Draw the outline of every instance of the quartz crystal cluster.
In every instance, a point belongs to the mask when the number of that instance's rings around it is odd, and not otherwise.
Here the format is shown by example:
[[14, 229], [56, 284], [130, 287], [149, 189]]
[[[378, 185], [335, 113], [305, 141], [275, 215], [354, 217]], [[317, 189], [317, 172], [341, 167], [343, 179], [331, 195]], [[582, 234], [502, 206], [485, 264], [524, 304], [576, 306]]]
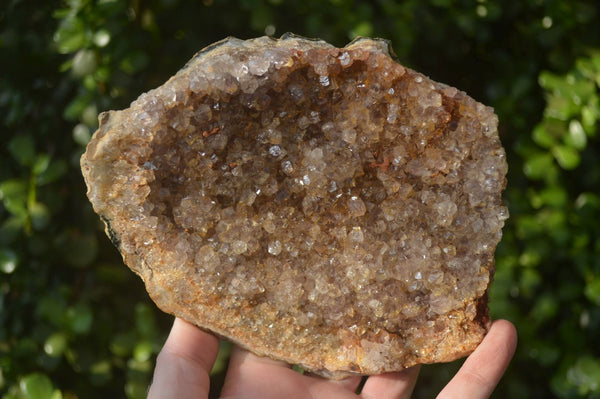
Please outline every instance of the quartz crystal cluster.
[[300, 365], [324, 376], [339, 378], [351, 373], [374, 374], [398, 370], [415, 364], [449, 361], [468, 354], [478, 345], [489, 327], [487, 292], [494, 270], [494, 254], [507, 213], [501, 199], [507, 167], [494, 112], [455, 88], [435, 82], [393, 60], [385, 40], [359, 39], [340, 49], [323, 42], [288, 35], [277, 40], [265, 37], [245, 41], [230, 38], [204, 49], [164, 85], [140, 96], [127, 110], [102, 113], [100, 125], [81, 160], [90, 200], [127, 265], [143, 279], [150, 295], [159, 307], [256, 353]]

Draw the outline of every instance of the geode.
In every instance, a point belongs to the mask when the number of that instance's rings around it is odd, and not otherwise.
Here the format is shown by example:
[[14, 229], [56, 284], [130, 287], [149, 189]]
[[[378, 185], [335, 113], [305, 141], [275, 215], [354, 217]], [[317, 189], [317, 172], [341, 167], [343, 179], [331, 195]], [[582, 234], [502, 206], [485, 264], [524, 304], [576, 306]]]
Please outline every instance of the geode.
[[323, 42], [287, 35], [278, 40], [265, 37], [244, 41], [230, 37], [201, 51], [164, 85], [140, 96], [127, 110], [105, 112], [81, 162], [89, 198], [129, 267], [143, 278], [150, 296], [160, 308], [259, 354], [296, 364], [321, 375], [338, 378], [351, 374], [376, 374], [400, 370], [415, 364], [450, 361], [473, 352], [489, 328], [487, 292], [494, 270], [494, 254], [507, 213], [501, 199], [507, 167], [494, 112], [457, 89], [433, 81], [393, 60], [386, 41], [361, 38], [340, 49]]

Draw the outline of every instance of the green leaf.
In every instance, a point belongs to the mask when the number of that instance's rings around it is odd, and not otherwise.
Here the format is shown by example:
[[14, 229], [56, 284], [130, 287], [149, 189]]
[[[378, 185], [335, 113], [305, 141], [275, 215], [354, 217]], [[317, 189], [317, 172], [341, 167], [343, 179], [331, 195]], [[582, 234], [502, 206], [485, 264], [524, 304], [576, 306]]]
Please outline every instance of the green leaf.
[[82, 123], [78, 123], [73, 129], [73, 138], [76, 143], [82, 146], [86, 146], [91, 138], [91, 133], [89, 127]]
[[83, 87], [85, 87], [88, 92], [95, 92], [97, 89], [97, 82], [95, 76], [96, 75], [90, 74], [83, 76]]
[[550, 186], [541, 191], [540, 195], [541, 199], [544, 204], [556, 207], [562, 207], [566, 205], [568, 201], [568, 194], [564, 187], [560, 186]]
[[572, 147], [578, 150], [584, 150], [587, 144], [587, 137], [582, 125], [579, 121], [574, 119], [569, 124], [568, 134], [566, 137], [566, 143]]
[[588, 192], [584, 192], [579, 195], [575, 201], [575, 207], [578, 209], [589, 207], [591, 212], [600, 211], [600, 196], [594, 193]]
[[578, 359], [574, 366], [570, 367], [567, 373], [567, 379], [578, 388], [579, 394], [584, 395], [594, 392], [600, 392], [600, 361], [590, 356], [584, 355]]
[[517, 234], [519, 238], [523, 240], [530, 239], [540, 234], [544, 231], [544, 226], [540, 224], [538, 219], [533, 215], [520, 215], [517, 225]]
[[151, 342], [147, 340], [143, 340], [138, 342], [134, 348], [133, 353], [134, 359], [139, 362], [144, 362], [150, 359], [153, 353], [153, 346]]
[[29, 214], [33, 228], [37, 230], [41, 230], [45, 228], [48, 224], [51, 218], [50, 213], [48, 209], [44, 203], [36, 202], [29, 205]]
[[66, 316], [66, 312], [67, 306], [64, 298], [55, 294], [47, 294], [39, 299], [37, 304], [36, 311], [41, 318], [57, 328], [65, 328], [64, 320]]
[[580, 161], [580, 156], [578, 151], [570, 147], [565, 146], [561, 145], [558, 145], [552, 148], [552, 152], [559, 165], [566, 170], [570, 170], [574, 169], [579, 165]]
[[137, 330], [142, 337], [146, 338], [150, 338], [155, 337], [158, 331], [157, 328], [156, 323], [152, 309], [146, 304], [142, 303], [138, 303], [135, 308], [135, 318], [136, 326]]
[[141, 399], [146, 398], [148, 387], [148, 382], [144, 381], [138, 381], [132, 380], [134, 381], [128, 381], [125, 386], [125, 392], [128, 399]]
[[75, 55], [73, 59], [72, 71], [75, 76], [80, 77], [84, 77], [93, 73], [96, 69], [98, 64], [96, 55], [95, 51], [87, 49], [83, 49], [78, 51]]
[[63, 73], [68, 71], [72, 67], [73, 61], [72, 59], [68, 59], [61, 64], [59, 68], [59, 72]]
[[17, 268], [19, 261], [18, 254], [17, 256], [16, 252], [8, 248], [0, 248], [0, 271], [4, 273], [9, 274], [13, 272]]
[[6, 245], [12, 243], [18, 236], [23, 230], [27, 221], [27, 217], [12, 216], [6, 219], [0, 226], [0, 244]]
[[139, 376], [151, 372], [152, 368], [152, 363], [149, 361], [140, 362], [133, 358], [132, 358], [127, 361], [127, 367], [130, 371], [134, 371]]
[[52, 13], [52, 16], [56, 19], [64, 19], [68, 17], [69, 17], [70, 14], [72, 14], [72, 10], [68, 8], [59, 8]]
[[576, 60], [576, 67], [577, 71], [583, 75], [587, 80], [595, 81], [597, 76], [598, 72], [595, 68], [591, 58], [580, 58]]
[[26, 399], [47, 399], [52, 398], [54, 393], [54, 389], [53, 385], [51, 381], [46, 375], [39, 373], [34, 373], [28, 375], [21, 379], [19, 386], [22, 393]]
[[582, 124], [584, 128], [588, 135], [593, 136], [595, 135], [597, 126], [596, 125], [597, 120], [600, 119], [600, 107], [598, 104], [598, 97], [594, 97], [595, 101], [590, 101], [590, 103], [581, 109], [581, 118]]
[[523, 270], [519, 283], [523, 296], [527, 297], [531, 297], [537, 287], [541, 284], [542, 280], [539, 272], [535, 269], [531, 268], [528, 268]]
[[524, 172], [529, 178], [534, 179], [540, 179], [544, 177], [553, 166], [553, 161], [551, 155], [547, 153], [538, 153], [529, 157], [526, 161], [524, 165]]
[[68, 340], [66, 334], [63, 332], [56, 332], [47, 338], [44, 344], [44, 349], [45, 353], [52, 357], [61, 357], [67, 347]]
[[71, 121], [75, 121], [78, 120], [86, 108], [90, 103], [91, 100], [88, 95], [79, 95], [69, 103], [65, 109], [64, 108], [63, 114], [64, 118]]
[[91, 327], [93, 320], [93, 315], [92, 311], [90, 307], [84, 304], [77, 304], [67, 310], [67, 321], [70, 328], [74, 333], [79, 334], [84, 334], [88, 333]]
[[594, 77], [595, 79], [596, 85], [600, 87], [600, 52], [596, 51], [595, 51], [592, 56], [591, 58], [591, 62], [594, 67], [595, 71]]
[[43, 185], [54, 182], [62, 177], [67, 171], [67, 163], [62, 159], [53, 159], [50, 163], [46, 169], [42, 173], [37, 176], [37, 185]]
[[598, 306], [600, 306], [600, 277], [594, 277], [591, 281], [586, 284], [584, 291], [586, 297], [593, 303]]
[[104, 385], [110, 382], [112, 379], [111, 368], [112, 370], [111, 362], [108, 360], [100, 360], [91, 365], [90, 370], [90, 377], [93, 384], [98, 385]]
[[[100, 65], [97, 70], [94, 76], [98, 83], [99, 82], [106, 82], [111, 78], [112, 74], [112, 69], [105, 65]], [[94, 115], [94, 123], [88, 125], [91, 126], [97, 126], [97, 120], [98, 114]], [[88, 123], [85, 121], [84, 119], [84, 123]]]
[[54, 36], [54, 40], [57, 45], [58, 52], [62, 54], [67, 54], [72, 53], [86, 46], [88, 39], [86, 33], [86, 27], [84, 22], [78, 17], [74, 16], [75, 17], [70, 17], [63, 20], [60, 25]]
[[33, 174], [38, 175], [44, 173], [47, 169], [50, 163], [50, 161], [51, 157], [47, 154], [39, 154], [35, 159], [32, 169]]
[[560, 232], [567, 233], [565, 230], [566, 215], [562, 209], [551, 208], [547, 208], [537, 213], [537, 218], [538, 222], [547, 229], [549, 229], [550, 234], [555, 234]]
[[532, 133], [532, 137], [536, 144], [537, 144], [544, 148], [550, 148], [556, 144], [556, 140], [554, 136], [550, 132], [546, 125], [540, 124], [535, 127]]
[[567, 85], [565, 79], [561, 77], [546, 71], [542, 71], [539, 76], [538, 81], [541, 87], [549, 91], [563, 92], [568, 91]]
[[0, 182], [0, 200], [4, 200], [6, 198], [21, 199], [19, 200], [25, 201], [27, 197], [28, 184], [25, 180], [21, 179], [11, 179]]
[[11, 154], [15, 159], [20, 164], [24, 166], [28, 166], [32, 164], [34, 160], [35, 154], [34, 142], [31, 136], [27, 135], [16, 135], [8, 144], [8, 148]]
[[81, 121], [86, 125], [89, 127], [96, 127], [98, 124], [98, 109], [96, 105], [97, 104], [91, 103], [86, 107], [82, 113], [81, 117]]
[[531, 317], [539, 322], [543, 322], [554, 318], [558, 311], [559, 303], [554, 295], [544, 294], [537, 299], [533, 308], [531, 312]]
[[538, 266], [541, 261], [542, 257], [535, 248], [527, 248], [519, 257], [519, 264], [525, 267], [533, 267]]
[[225, 371], [228, 361], [230, 357], [233, 346], [229, 341], [219, 340], [219, 351], [216, 359], [211, 371], [211, 376], [219, 374]]
[[373, 27], [370, 21], [363, 21], [354, 26], [354, 27], [350, 33], [351, 38], [360, 37], [368, 37], [372, 36], [373, 31]]
[[104, 29], [100, 29], [94, 34], [93, 39], [94, 44], [99, 47], [105, 47], [110, 42], [111, 38], [110, 33], [108, 30]]
[[26, 219], [28, 217], [28, 213], [26, 205], [24, 199], [12, 197], [8, 197], [3, 200], [3, 204], [7, 211], [13, 215], [17, 217]]
[[547, 106], [544, 112], [544, 116], [548, 118], [554, 118], [562, 121], [566, 121], [572, 116], [576, 113], [578, 108], [573, 104], [572, 99], [566, 96], [552, 95], [547, 99]]

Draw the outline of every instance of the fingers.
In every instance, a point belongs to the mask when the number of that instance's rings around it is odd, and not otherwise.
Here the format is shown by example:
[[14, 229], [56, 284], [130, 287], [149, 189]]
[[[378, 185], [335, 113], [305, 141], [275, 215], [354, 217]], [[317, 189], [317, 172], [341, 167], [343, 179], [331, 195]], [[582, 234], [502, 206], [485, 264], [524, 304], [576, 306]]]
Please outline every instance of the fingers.
[[230, 357], [228, 370], [221, 396], [223, 398], [262, 397], [260, 398], [278, 397], [282, 398], [291, 396], [285, 391], [291, 388], [298, 389], [294, 374], [297, 374], [287, 364], [266, 358], [257, 356], [247, 351], [235, 346]]
[[[234, 348], [221, 398], [283, 398], [290, 399], [314, 397], [356, 398], [355, 391], [360, 381], [359, 376], [340, 381], [334, 381], [298, 374], [285, 363], [257, 356], [239, 348]], [[148, 398], [207, 398], [209, 391], [209, 374], [218, 352], [218, 342], [217, 338], [177, 318], [170, 334], [157, 360], [153, 383], [149, 392]], [[515, 327], [509, 322], [501, 320], [495, 322], [481, 344], [467, 359], [457, 374], [439, 395], [438, 399], [468, 398], [477, 399], [488, 398], [504, 373], [515, 351], [517, 339]], [[419, 372], [418, 366], [400, 372], [368, 377], [360, 397], [364, 399], [397, 399], [410, 398]]]
[[505, 320], [499, 320], [494, 322], [490, 330], [480, 345], [467, 359], [459, 371], [437, 397], [439, 399], [469, 398], [474, 399], [481, 399], [488, 398], [500, 380], [515, 352], [517, 341], [517, 335], [515, 327], [509, 322]]
[[147, 397], [151, 399], [164, 398], [208, 398], [210, 382], [209, 374], [214, 363], [218, 352], [218, 339], [194, 326], [180, 319], [176, 319], [165, 344], [158, 356], [154, 374], [154, 378]]
[[255, 355], [235, 346], [230, 359], [228, 372], [221, 395], [221, 399], [240, 399], [244, 398], [279, 399], [334, 398], [338, 399], [351, 398], [356, 398], [355, 392], [360, 382], [360, 377], [355, 377], [339, 381], [335, 381], [301, 374], [291, 369], [288, 364]]
[[410, 398], [417, 380], [420, 369], [420, 366], [415, 366], [399, 372], [389, 373], [369, 377], [364, 386], [360, 397], [366, 399], [406, 399]]

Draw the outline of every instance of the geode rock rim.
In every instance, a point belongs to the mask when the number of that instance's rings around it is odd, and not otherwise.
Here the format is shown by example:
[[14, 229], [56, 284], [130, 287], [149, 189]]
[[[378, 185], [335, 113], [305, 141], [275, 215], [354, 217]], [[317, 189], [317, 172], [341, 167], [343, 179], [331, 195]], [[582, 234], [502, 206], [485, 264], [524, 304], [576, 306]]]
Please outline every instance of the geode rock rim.
[[[139, 97], [127, 110], [100, 114], [100, 125], [81, 160], [90, 200], [107, 227], [107, 233], [122, 253], [125, 263], [143, 279], [150, 295], [160, 308], [264, 356], [302, 365], [306, 369], [331, 378], [396, 371], [416, 364], [450, 361], [471, 353], [490, 327], [486, 293], [494, 271], [493, 253], [507, 215], [501, 199], [506, 173], [505, 155], [497, 137], [497, 120], [493, 111], [453, 88], [433, 81], [393, 61], [388, 40], [359, 38], [340, 50], [321, 40], [311, 40], [288, 34], [278, 40], [266, 37], [244, 41], [231, 37], [201, 50], [166, 84]], [[417, 124], [396, 126], [403, 110], [393, 106], [411, 104], [429, 124], [420, 138], [435, 145], [397, 142], [398, 136], [409, 141], [418, 129]], [[416, 222], [411, 212], [423, 217], [423, 224], [449, 235], [465, 230], [460, 239], [440, 239], [420, 230], [417, 239], [401, 236], [400, 221]], [[268, 131], [279, 116], [287, 130], [264, 137], [239, 123], [229, 102], [248, 113], [251, 122]], [[309, 275], [327, 270], [313, 257], [300, 251], [319, 251], [345, 273], [334, 270], [330, 281], [306, 283]], [[335, 85], [350, 92], [351, 101], [374, 98], [365, 106], [339, 106], [334, 103], [336, 93], [326, 90]], [[211, 172], [215, 168], [230, 180], [251, 179], [258, 184], [228, 197], [229, 182]], [[282, 107], [293, 99], [311, 111], [288, 123], [282, 113], [303, 113], [297, 105], [292, 111]], [[464, 189], [466, 180], [474, 191], [452, 203], [448, 185]], [[414, 254], [430, 256], [443, 265], [434, 273], [425, 268]], [[353, 308], [335, 309], [335, 313], [315, 314], [319, 301], [334, 307], [337, 300]], [[344, 123], [363, 111], [368, 114], [365, 131]], [[277, 230], [277, 224], [293, 223], [304, 243]], [[196, 187], [174, 195], [179, 173]], [[387, 262], [407, 268], [378, 276], [374, 270]], [[452, 272], [462, 267], [474, 276], [468, 288]], [[278, 282], [260, 280], [266, 276], [258, 267], [286, 276]], [[472, 147], [481, 147], [483, 160], [468, 161]], [[486, 239], [473, 238], [475, 250], [461, 242], [479, 231]], [[422, 106], [411, 93], [429, 87]], [[319, 207], [319, 201], [327, 196], [337, 213]], [[413, 251], [407, 260], [390, 254], [403, 248]], [[334, 154], [333, 160], [345, 168], [330, 167], [323, 154]], [[275, 177], [260, 175], [258, 166], [275, 170]], [[315, 182], [334, 175], [335, 168], [341, 176], [319, 186]], [[287, 216], [270, 206], [277, 201], [286, 206]], [[278, 296], [280, 291], [297, 300], [294, 306]], [[373, 120], [398, 133], [392, 139]], [[400, 216], [396, 209], [406, 202], [413, 207]], [[474, 212], [474, 221], [457, 220], [466, 212]], [[384, 229], [394, 229], [395, 237], [382, 239]], [[374, 291], [355, 304], [351, 299], [363, 296], [362, 290]], [[449, 299], [452, 285], [463, 297]], [[451, 141], [457, 131], [467, 143]], [[281, 112], [262, 118], [273, 107]], [[245, 154], [244, 147], [256, 149], [257, 154]], [[355, 89], [344, 80], [356, 78]], [[385, 121], [376, 119], [385, 107]], [[321, 108], [331, 103], [335, 113]], [[220, 122], [235, 121], [235, 129]], [[372, 260], [375, 250], [380, 251], [379, 260]], [[181, 148], [194, 148], [202, 156]], [[316, 94], [304, 95], [311, 86]], [[467, 160], [469, 167], [454, 164]], [[468, 121], [474, 133], [463, 127]], [[369, 193], [368, 183], [378, 190]]]

